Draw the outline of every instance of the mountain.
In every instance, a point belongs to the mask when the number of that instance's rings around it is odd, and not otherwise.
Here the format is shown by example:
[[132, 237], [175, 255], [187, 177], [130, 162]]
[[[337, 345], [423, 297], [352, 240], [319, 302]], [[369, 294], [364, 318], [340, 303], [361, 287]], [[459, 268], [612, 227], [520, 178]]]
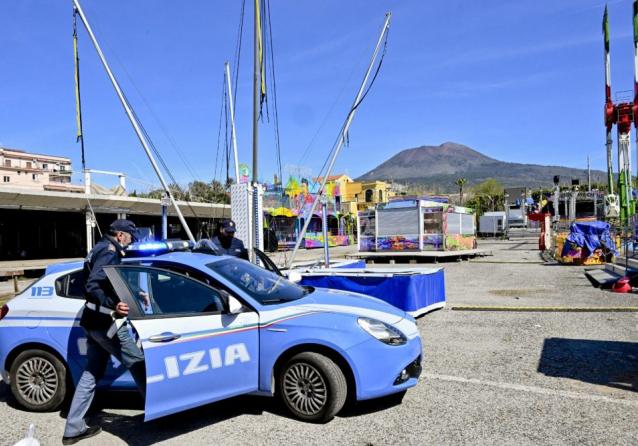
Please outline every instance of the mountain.
[[[587, 174], [586, 169], [531, 164], [513, 163], [496, 160], [466, 146], [452, 142], [447, 142], [437, 146], [423, 146], [402, 151], [357, 179], [365, 181], [374, 180], [392, 180], [404, 183], [418, 184], [445, 192], [453, 192], [459, 189], [453, 182], [460, 177], [466, 178], [469, 186], [475, 185], [489, 178], [495, 178], [506, 187], [526, 186], [535, 188], [552, 186], [554, 174], [561, 177], [561, 184], [571, 184], [571, 178], [580, 180], [581, 185], [587, 185]], [[606, 172], [592, 170], [592, 183], [606, 183]]]

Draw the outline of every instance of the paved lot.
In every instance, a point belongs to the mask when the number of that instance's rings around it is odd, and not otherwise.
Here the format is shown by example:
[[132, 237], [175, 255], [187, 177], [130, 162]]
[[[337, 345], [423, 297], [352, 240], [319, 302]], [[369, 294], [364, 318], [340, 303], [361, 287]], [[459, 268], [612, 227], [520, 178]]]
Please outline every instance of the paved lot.
[[[88, 444], [178, 445], [185, 444], [302, 444], [306, 445], [463, 444], [535, 445], [542, 444], [638, 445], [638, 313], [605, 313], [467, 312], [444, 309], [418, 319], [424, 343], [425, 367], [420, 384], [407, 393], [400, 406], [386, 400], [361, 405], [342, 414], [326, 425], [312, 425], [288, 419], [273, 400], [253, 397], [238, 398], [144, 424], [140, 402], [132, 395], [102, 395], [95, 407], [96, 419], [107, 431]], [[619, 295], [594, 289], [582, 274], [582, 268], [541, 264], [533, 237], [480, 245], [493, 250], [494, 256], [467, 262], [444, 263], [449, 305], [554, 306], [638, 306], [638, 295]], [[19, 438], [30, 421], [35, 423], [42, 444], [59, 444], [64, 422], [59, 413], [33, 414], [12, 408], [6, 385], [0, 383], [1, 444], [10, 444]]]

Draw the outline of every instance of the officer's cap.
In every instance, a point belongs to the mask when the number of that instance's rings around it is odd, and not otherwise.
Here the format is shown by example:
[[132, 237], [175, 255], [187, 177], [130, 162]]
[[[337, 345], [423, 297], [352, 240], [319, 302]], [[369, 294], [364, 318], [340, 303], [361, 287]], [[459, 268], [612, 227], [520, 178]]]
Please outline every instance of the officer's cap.
[[133, 240], [137, 240], [137, 229], [135, 225], [132, 221], [125, 219], [118, 219], [111, 223], [109, 228], [111, 232], [119, 232], [119, 231], [128, 233], [132, 236]]
[[220, 224], [220, 228], [225, 231], [229, 233], [234, 233], [236, 230], [236, 225], [234, 221], [230, 219], [224, 219]]

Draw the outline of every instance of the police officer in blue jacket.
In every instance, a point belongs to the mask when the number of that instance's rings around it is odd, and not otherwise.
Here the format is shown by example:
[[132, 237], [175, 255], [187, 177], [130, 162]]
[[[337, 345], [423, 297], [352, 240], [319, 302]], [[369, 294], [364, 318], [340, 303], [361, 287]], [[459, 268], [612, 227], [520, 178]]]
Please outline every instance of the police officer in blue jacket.
[[224, 219], [220, 224], [219, 234], [211, 239], [211, 242], [215, 248], [215, 252], [219, 255], [228, 255], [233, 256], [247, 260], [249, 260], [248, 253], [242, 241], [234, 237], [236, 229], [236, 225], [234, 221], [230, 219]]
[[130, 335], [125, 319], [128, 314], [129, 308], [127, 304], [119, 301], [106, 276], [103, 266], [120, 264], [126, 248], [134, 241], [136, 232], [135, 224], [129, 220], [117, 219], [110, 225], [108, 233], [98, 242], [85, 259], [84, 268], [84, 292], [86, 301], [80, 323], [86, 332], [87, 342], [87, 364], [76, 388], [67, 419], [62, 443], [66, 445], [73, 444], [80, 440], [99, 434], [102, 429], [98, 426], [87, 426], [84, 417], [94, 397], [96, 385], [104, 374], [111, 355], [115, 356], [131, 373], [141, 393], [145, 395], [145, 378], [144, 357], [142, 352]]

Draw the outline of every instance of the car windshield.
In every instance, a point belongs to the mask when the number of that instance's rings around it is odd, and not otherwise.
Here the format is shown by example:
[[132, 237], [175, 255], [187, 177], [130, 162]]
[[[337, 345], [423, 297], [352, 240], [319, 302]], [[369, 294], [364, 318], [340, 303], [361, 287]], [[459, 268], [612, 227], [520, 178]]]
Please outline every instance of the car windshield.
[[240, 259], [229, 258], [208, 264], [207, 267], [239, 287], [261, 304], [266, 305], [292, 301], [299, 299], [310, 292], [308, 289], [289, 281], [285, 278], [251, 263]]

